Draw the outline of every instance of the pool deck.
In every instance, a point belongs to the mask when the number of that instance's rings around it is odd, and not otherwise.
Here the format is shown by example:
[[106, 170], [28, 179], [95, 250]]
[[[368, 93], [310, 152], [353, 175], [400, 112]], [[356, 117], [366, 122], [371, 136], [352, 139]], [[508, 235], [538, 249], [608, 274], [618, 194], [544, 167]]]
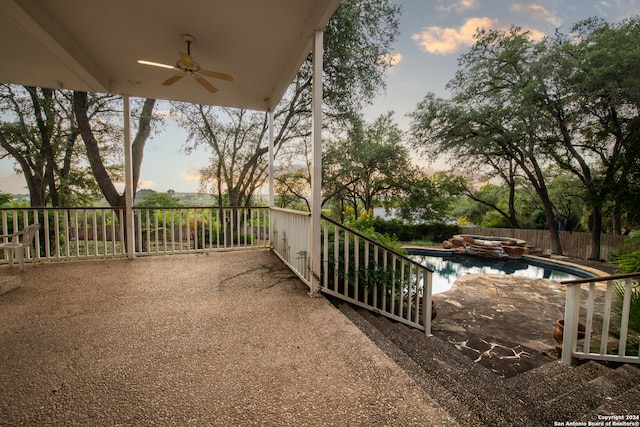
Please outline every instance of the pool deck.
[[[552, 335], [556, 320], [564, 318], [565, 288], [559, 281], [502, 274], [468, 274], [457, 279], [449, 291], [434, 295], [438, 314], [433, 323], [433, 334], [449, 342], [472, 359], [502, 375], [511, 376], [556, 359], [557, 353]], [[563, 258], [558, 259], [540, 258], [547, 261], [566, 263], [582, 268], [597, 276], [612, 274], [616, 267], [610, 264]]]

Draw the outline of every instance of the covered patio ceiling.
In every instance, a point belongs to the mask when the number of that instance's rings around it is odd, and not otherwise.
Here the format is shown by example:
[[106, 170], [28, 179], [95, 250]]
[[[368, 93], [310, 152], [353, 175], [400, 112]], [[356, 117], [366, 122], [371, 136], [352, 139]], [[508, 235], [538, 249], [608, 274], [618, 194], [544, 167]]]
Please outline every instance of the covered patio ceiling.
[[[5, 83], [96, 92], [261, 110], [273, 110], [311, 49], [314, 31], [324, 27], [339, 4], [339, 0], [192, 0], [182, 3], [169, 0], [135, 1], [121, 0], [1, 0], [0, 12], [0, 82]], [[233, 82], [204, 77], [219, 90], [212, 94], [188, 75], [168, 87], [160, 84], [176, 74], [176, 70], [138, 64], [138, 59], [174, 65], [179, 58], [179, 51], [187, 52], [187, 44], [182, 38], [182, 34], [192, 34], [196, 40], [191, 46], [191, 57], [204, 69], [232, 75]]]

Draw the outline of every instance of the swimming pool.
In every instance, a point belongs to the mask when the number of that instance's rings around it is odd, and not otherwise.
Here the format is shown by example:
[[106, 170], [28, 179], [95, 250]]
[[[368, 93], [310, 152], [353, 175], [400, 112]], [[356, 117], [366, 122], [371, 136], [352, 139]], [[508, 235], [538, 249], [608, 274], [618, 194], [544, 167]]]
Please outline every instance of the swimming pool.
[[572, 267], [554, 263], [550, 261], [534, 259], [526, 257], [521, 260], [497, 260], [470, 256], [445, 254], [441, 251], [433, 251], [422, 249], [411, 249], [407, 251], [411, 259], [433, 270], [433, 294], [442, 293], [450, 289], [457, 278], [469, 273], [496, 274], [510, 274], [533, 278], [542, 278], [561, 281], [594, 276], [591, 273]]

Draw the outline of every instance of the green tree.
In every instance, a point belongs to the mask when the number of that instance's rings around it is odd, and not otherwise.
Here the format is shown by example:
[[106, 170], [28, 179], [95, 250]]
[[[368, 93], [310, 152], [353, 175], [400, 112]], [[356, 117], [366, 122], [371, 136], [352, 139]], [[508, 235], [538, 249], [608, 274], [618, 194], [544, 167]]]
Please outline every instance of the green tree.
[[182, 206], [182, 202], [178, 198], [174, 197], [167, 193], [161, 193], [153, 192], [146, 195], [140, 200], [136, 202], [136, 206], [149, 207], [177, 207]]
[[[198, 147], [206, 147], [211, 153], [210, 165], [201, 170], [201, 187], [217, 195], [219, 205], [224, 204], [223, 195], [228, 194], [230, 206], [251, 206], [254, 193], [265, 183], [268, 160], [265, 156], [268, 151], [268, 116], [264, 113], [244, 110], [173, 102], [172, 108], [180, 113], [179, 124], [189, 132], [189, 143], [184, 146], [185, 151], [190, 152]], [[284, 128], [277, 136], [276, 152], [279, 152], [284, 142], [294, 137], [302, 137], [309, 131], [301, 127]], [[278, 114], [277, 120], [281, 121], [281, 114]]]
[[[478, 158], [483, 160], [498, 159], [497, 168], [506, 171], [505, 161], [512, 161], [517, 168], [516, 172], [524, 176], [535, 190], [545, 214], [547, 225], [555, 224], [559, 210], [555, 205], [544, 175], [550, 165], [556, 165], [577, 177], [585, 192], [585, 200], [590, 209], [591, 251], [589, 258], [598, 259], [604, 214], [611, 217], [613, 230], [620, 233], [626, 209], [630, 214], [639, 203], [629, 201], [629, 196], [637, 193], [637, 159], [640, 152], [640, 127], [639, 110], [640, 76], [636, 71], [640, 58], [640, 22], [638, 17], [611, 25], [597, 18], [577, 23], [568, 37], [559, 33], [555, 37], [532, 42], [518, 27], [505, 31], [479, 31], [476, 35], [476, 43], [469, 52], [461, 57], [459, 70], [449, 85], [455, 95], [451, 101], [437, 100], [432, 95], [425, 98], [413, 115], [413, 134], [419, 144], [434, 143], [429, 150], [443, 149], [448, 153], [467, 159], [467, 164], [477, 164]], [[561, 252], [556, 226], [550, 228], [554, 253]]]
[[[120, 97], [106, 96], [102, 100], [92, 112], [91, 108], [93, 95], [83, 92], [73, 92], [73, 111], [86, 151], [86, 155], [96, 182], [109, 205], [113, 207], [120, 207], [125, 206], [125, 192], [120, 193], [114, 183], [121, 180], [124, 170], [121, 160], [123, 142], [122, 133], [117, 125], [122, 119]], [[132, 157], [133, 189], [137, 188], [143, 156], [144, 147], [151, 132], [153, 117], [152, 115], [156, 100], [152, 99], [145, 99], [142, 103], [138, 116], [136, 133], [131, 145]], [[104, 146], [119, 147], [119, 151], [105, 150]]]
[[0, 207], [5, 207], [11, 203], [14, 199], [14, 198], [11, 194], [1, 193], [0, 191]]
[[[640, 152], [640, 77], [637, 72], [637, 65], [640, 61], [640, 18], [635, 17], [617, 24], [611, 24], [599, 19], [589, 19], [575, 25], [570, 36], [559, 36], [545, 44], [545, 54], [540, 62], [539, 73], [542, 77], [536, 91], [539, 101], [535, 104], [553, 125], [543, 139], [547, 155], [561, 167], [569, 171], [579, 178], [586, 191], [586, 200], [590, 208], [591, 250], [590, 259], [599, 259], [600, 247], [600, 236], [603, 231], [603, 218], [607, 205], [611, 206], [611, 216], [615, 219], [614, 231], [620, 232], [622, 211], [634, 171], [638, 168], [637, 159]], [[548, 67], [552, 62], [555, 67]]]
[[[386, 59], [391, 51], [391, 45], [397, 36], [399, 7], [391, 4], [388, 0], [343, 0], [331, 18], [324, 32], [323, 92], [325, 123], [327, 127], [339, 128], [344, 122], [356, 116], [364, 104], [370, 101], [380, 88], [384, 87], [385, 70], [391, 65]], [[261, 113], [173, 103], [174, 108], [181, 112], [181, 125], [189, 132], [189, 141], [185, 148], [188, 152], [198, 146], [207, 147], [211, 153], [211, 165], [202, 171], [201, 187], [210, 187], [219, 196], [228, 192], [231, 205], [242, 206], [250, 205], [254, 192], [264, 184], [266, 176], [268, 144], [267, 133], [268, 115]], [[303, 64], [274, 113], [274, 120], [277, 131], [274, 136], [274, 146], [281, 172], [289, 170], [295, 157], [302, 155], [300, 147], [304, 148], [310, 136], [312, 73], [311, 54]]]
[[[84, 149], [79, 142], [79, 130], [74, 117], [70, 91], [10, 85], [0, 85], [0, 111], [4, 119], [0, 126], [0, 155], [11, 157], [17, 164], [16, 171], [24, 176], [30, 196], [31, 206], [44, 206], [49, 204], [55, 207], [66, 206], [94, 201], [98, 198], [99, 192], [89, 169], [83, 165]], [[93, 116], [101, 101], [101, 96], [93, 96], [88, 104], [88, 114]]]
[[450, 213], [452, 204], [463, 191], [464, 185], [462, 178], [446, 172], [438, 172], [431, 177], [421, 172], [416, 171], [414, 179], [406, 182], [401, 191], [395, 194], [392, 200], [392, 206], [396, 207], [395, 212], [400, 218], [411, 223], [422, 223], [426, 222], [452, 220]]
[[275, 193], [279, 195], [277, 205], [282, 208], [287, 208], [310, 211], [310, 205], [305, 193], [307, 193], [310, 185], [308, 177], [309, 173], [307, 169], [299, 168], [293, 171], [283, 173], [275, 177]]
[[[485, 184], [476, 191], [468, 191], [465, 195], [470, 199], [488, 208], [485, 211], [479, 224], [484, 227], [513, 227], [513, 222], [509, 221], [509, 217], [504, 210], [506, 204], [506, 200], [510, 198], [511, 192], [504, 186], [500, 186], [493, 184]], [[517, 218], [515, 220], [517, 225]]]
[[392, 204], [395, 200], [407, 196], [421, 184], [418, 169], [410, 163], [408, 149], [402, 142], [402, 133], [394, 121], [392, 112], [378, 117], [372, 124], [366, 124], [356, 120], [352, 129], [347, 138], [328, 142], [323, 157], [323, 186], [325, 193], [325, 201], [332, 199], [339, 200], [341, 207], [350, 206], [356, 214], [360, 210], [371, 211], [377, 202], [380, 207], [385, 203]]
[[[509, 213], [504, 215], [512, 224], [516, 222], [515, 209], [515, 196], [516, 174], [523, 174], [535, 189], [541, 201], [548, 224], [555, 224], [554, 208], [548, 192], [543, 171], [546, 165], [545, 157], [541, 155], [538, 133], [549, 125], [543, 120], [539, 120], [529, 99], [536, 76], [531, 70], [539, 53], [536, 45], [521, 28], [513, 27], [507, 31], [479, 30], [476, 34], [476, 42], [469, 52], [461, 56], [457, 73], [447, 86], [453, 93], [452, 99], [448, 101], [428, 94], [411, 115], [412, 119], [411, 130], [414, 143], [431, 156], [446, 153], [459, 164], [471, 169], [485, 170], [489, 176], [500, 176], [510, 188]], [[549, 227], [553, 253], [562, 253], [559, 235], [555, 227]]]
[[585, 231], [588, 226], [588, 212], [589, 208], [586, 201], [586, 190], [579, 179], [574, 175], [567, 171], [555, 166], [547, 170], [549, 192], [556, 210], [556, 217], [560, 223], [563, 230], [570, 231]]

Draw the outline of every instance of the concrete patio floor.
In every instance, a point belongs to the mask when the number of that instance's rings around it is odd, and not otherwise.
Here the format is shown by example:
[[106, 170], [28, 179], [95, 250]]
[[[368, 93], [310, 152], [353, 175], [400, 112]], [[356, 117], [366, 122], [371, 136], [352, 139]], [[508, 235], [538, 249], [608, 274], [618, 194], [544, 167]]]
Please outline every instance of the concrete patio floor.
[[17, 267], [0, 266], [0, 276], [20, 276], [21, 286], [0, 296], [0, 425], [110, 425], [198, 425], [244, 426], [261, 425], [359, 425], [366, 426], [457, 425], [412, 379], [324, 298], [309, 298], [306, 287], [269, 251], [248, 251], [84, 262], [28, 264], [22, 274]]

